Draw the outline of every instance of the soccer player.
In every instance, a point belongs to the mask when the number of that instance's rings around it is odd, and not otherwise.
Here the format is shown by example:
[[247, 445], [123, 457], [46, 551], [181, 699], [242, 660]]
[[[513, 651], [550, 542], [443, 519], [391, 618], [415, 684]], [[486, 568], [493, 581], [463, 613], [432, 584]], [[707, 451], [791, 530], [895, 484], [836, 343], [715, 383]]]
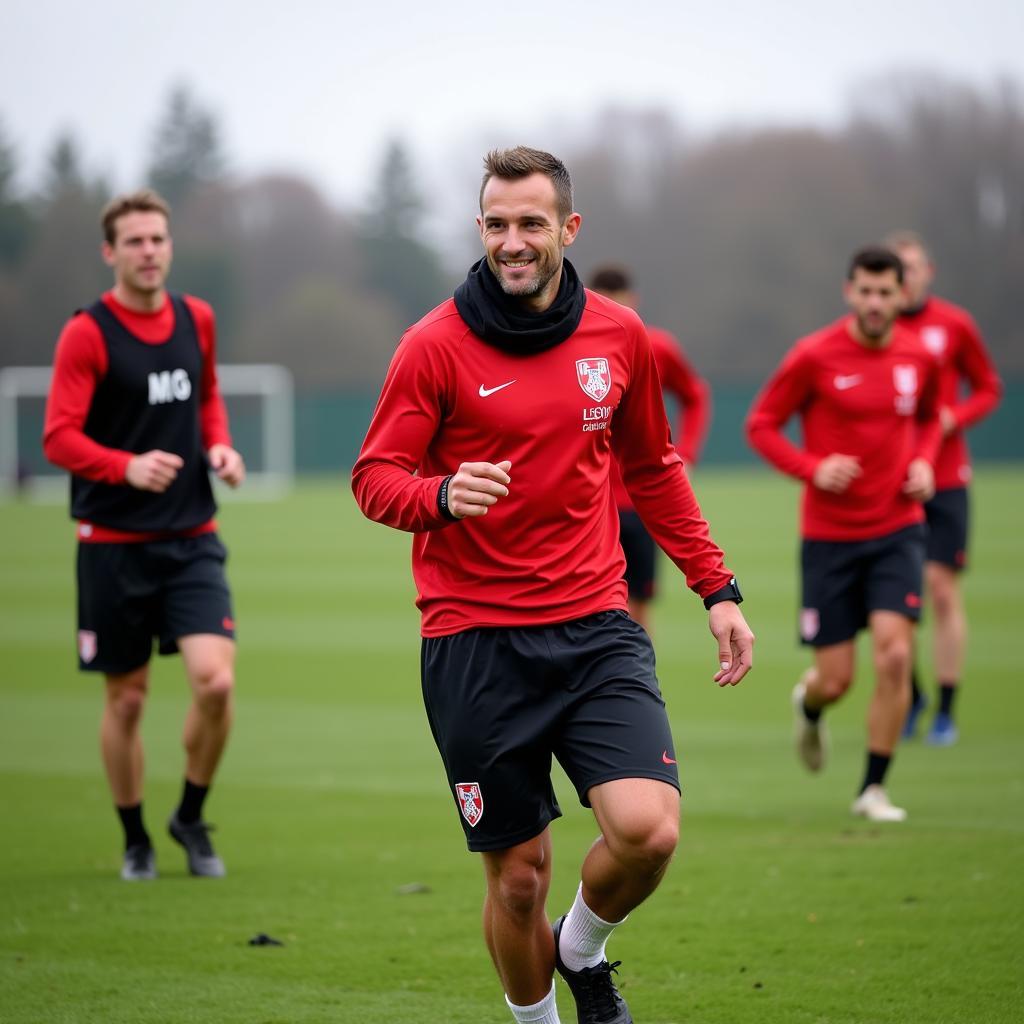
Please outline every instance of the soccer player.
[[[693, 368], [675, 337], [666, 330], [647, 324], [646, 328], [663, 390], [676, 400], [679, 416], [674, 442], [685, 466], [695, 466], [706, 436], [710, 419], [711, 395], [709, 385]], [[620, 521], [620, 538], [625, 555], [629, 614], [642, 626], [650, 632], [650, 604], [655, 594], [657, 560], [655, 542], [644, 526], [623, 483], [616, 464], [612, 466], [612, 483]], [[597, 268], [590, 276], [590, 289], [632, 309], [637, 309], [638, 300], [628, 273], [620, 267], [610, 265]]]
[[[967, 637], [967, 620], [959, 579], [967, 564], [968, 520], [968, 487], [971, 476], [970, 457], [964, 431], [995, 410], [1002, 395], [1001, 381], [974, 320], [967, 311], [930, 293], [935, 271], [933, 261], [922, 239], [910, 231], [899, 231], [884, 240], [904, 264], [905, 304], [898, 322], [914, 332], [940, 363], [940, 416], [943, 438], [935, 467], [936, 493], [926, 504], [927, 548], [925, 569], [926, 595], [933, 614], [933, 659], [938, 682], [938, 707], [926, 740], [934, 745], [951, 745], [958, 737], [952, 708], [963, 669]], [[904, 737], [914, 736], [918, 717], [926, 702], [914, 672], [912, 676], [912, 701], [904, 727]]]
[[[851, 314], [797, 342], [755, 400], [747, 420], [748, 441], [770, 464], [805, 483], [801, 515], [803, 607], [800, 618], [801, 640], [814, 648], [814, 662], [792, 691], [798, 754], [812, 772], [822, 769], [826, 755], [825, 708], [845, 695], [854, 678], [856, 633], [866, 626], [870, 629], [876, 682], [868, 713], [866, 770], [852, 811], [873, 821], [903, 821], [907, 812], [891, 802], [883, 785], [909, 704], [913, 627], [919, 617], [924, 556], [923, 506], [934, 490], [933, 463], [940, 439], [937, 411], [938, 365], [917, 338], [895, 323], [902, 301], [903, 264], [890, 250], [875, 246], [858, 251], [850, 261], [844, 295]], [[803, 429], [803, 448], [782, 432], [792, 416], [798, 415]]]
[[[567, 168], [551, 154], [518, 146], [486, 157], [477, 221], [485, 254], [450, 298], [408, 330], [396, 351], [353, 475], [354, 495], [367, 517], [413, 534], [413, 569], [422, 617], [422, 684], [426, 710], [470, 850], [480, 852], [486, 881], [483, 921], [485, 939], [515, 1020], [558, 1024], [553, 972], [557, 968], [573, 994], [581, 1024], [627, 1024], [633, 1019], [613, 982], [604, 947], [614, 928], [658, 886], [677, 845], [679, 821], [678, 762], [647, 635], [627, 614], [624, 562], [608, 476], [615, 456], [640, 516], [710, 610], [709, 625], [718, 643], [715, 682], [737, 685], [751, 667], [753, 637], [738, 607], [740, 591], [711, 537], [670, 438], [649, 338], [635, 312], [586, 290], [563, 253], [581, 228]], [[583, 805], [592, 807], [601, 833], [584, 859], [576, 902], [551, 928], [544, 909], [553, 863], [550, 824], [561, 813], [549, 778], [552, 755], [564, 766]]]
[[103, 761], [126, 841], [121, 877], [132, 881], [156, 878], [154, 849], [143, 819], [143, 750], [140, 735], [154, 636], [162, 654], [181, 653], [192, 696], [184, 724], [185, 769], [182, 799], [167, 824], [171, 835], [184, 848], [192, 875], [218, 877], [226, 872], [212, 846], [201, 810], [227, 739], [232, 717], [235, 647], [231, 599], [224, 572], [226, 552], [215, 531], [210, 471], [234, 488], [246, 475], [242, 458], [232, 446], [215, 368], [215, 320], [209, 304], [191, 296], [168, 293], [165, 286], [172, 259], [168, 204], [152, 190], [115, 197], [102, 212], [102, 257], [113, 270], [113, 288], [66, 323], [57, 344], [43, 439], [46, 458], [71, 473], [71, 516], [77, 520], [78, 648], [80, 669], [104, 674], [105, 698], [100, 733]]

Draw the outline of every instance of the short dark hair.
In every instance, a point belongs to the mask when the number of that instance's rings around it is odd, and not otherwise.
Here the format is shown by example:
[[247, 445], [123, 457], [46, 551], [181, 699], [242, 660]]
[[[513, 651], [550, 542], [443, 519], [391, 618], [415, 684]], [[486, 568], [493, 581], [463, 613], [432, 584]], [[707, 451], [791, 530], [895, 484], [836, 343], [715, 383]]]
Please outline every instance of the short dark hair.
[[556, 209], [559, 217], [563, 222], [573, 211], [573, 188], [570, 174], [561, 160], [549, 153], [524, 146], [519, 146], [508, 149], [489, 151], [484, 160], [484, 174], [481, 185], [479, 198], [481, 213], [483, 212], [483, 194], [487, 184], [493, 176], [503, 180], [518, 180], [536, 173], [545, 174], [552, 182], [556, 195]]
[[632, 290], [633, 285], [628, 271], [623, 267], [616, 265], [605, 265], [597, 267], [591, 274], [589, 286], [592, 290], [603, 292], [622, 292]]
[[116, 223], [119, 218], [130, 212], [159, 212], [170, 222], [170, 204], [153, 189], [147, 188], [116, 196], [104, 207], [101, 216], [101, 224], [104, 238], [108, 244], [113, 245], [116, 239]]
[[853, 280], [857, 269], [864, 269], [870, 273], [877, 274], [892, 270], [896, 273], [897, 281], [902, 285], [904, 278], [904, 270], [902, 261], [897, 254], [890, 249], [880, 245], [872, 245], [859, 249], [851, 258], [847, 273], [847, 280]]

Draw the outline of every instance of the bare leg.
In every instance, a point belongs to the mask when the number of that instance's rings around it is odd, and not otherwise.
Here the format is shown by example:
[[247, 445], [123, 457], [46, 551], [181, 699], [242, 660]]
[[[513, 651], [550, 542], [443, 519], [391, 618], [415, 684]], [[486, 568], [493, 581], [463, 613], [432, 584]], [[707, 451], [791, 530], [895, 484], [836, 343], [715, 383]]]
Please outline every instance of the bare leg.
[[551, 833], [546, 829], [540, 836], [506, 850], [486, 852], [482, 854], [486, 877], [487, 889], [483, 910], [483, 927], [486, 943], [507, 996], [515, 1004], [525, 1006], [540, 1002], [551, 990], [554, 967], [554, 942], [544, 907], [551, 877]]
[[803, 678], [806, 688], [805, 704], [811, 710], [823, 708], [841, 698], [851, 686], [855, 667], [855, 644], [853, 639], [836, 644], [814, 648], [814, 665], [805, 672]]
[[186, 778], [195, 785], [208, 786], [212, 780], [226, 744], [233, 716], [235, 642], [225, 637], [211, 634], [197, 634], [178, 639], [193, 697], [185, 721], [183, 739], [186, 755]]
[[961, 677], [967, 640], [967, 621], [958, 572], [943, 563], [927, 562], [926, 567], [927, 590], [934, 617], [934, 659], [936, 676], [940, 684], [956, 685]]
[[145, 665], [128, 673], [106, 676], [106, 694], [100, 729], [101, 752], [115, 806], [128, 808], [142, 802], [144, 759], [140, 727], [148, 687], [149, 667]]
[[913, 622], [902, 614], [890, 611], [875, 611], [869, 616], [876, 678], [876, 686], [868, 711], [868, 750], [877, 754], [891, 755], [898, 742], [910, 703], [910, 677], [913, 647]]

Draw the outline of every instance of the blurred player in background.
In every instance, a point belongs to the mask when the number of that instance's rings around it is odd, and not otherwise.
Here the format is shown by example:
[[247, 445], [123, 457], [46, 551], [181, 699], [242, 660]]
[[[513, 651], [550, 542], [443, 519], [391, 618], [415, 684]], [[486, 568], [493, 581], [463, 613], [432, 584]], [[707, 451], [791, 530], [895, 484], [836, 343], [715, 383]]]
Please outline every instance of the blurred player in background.
[[[604, 947], [615, 927], [658, 887], [676, 847], [679, 821], [678, 766], [648, 635], [628, 615], [617, 514], [609, 497], [609, 472], [618, 457], [626, 487], [649, 529], [703, 599], [717, 644], [717, 683], [737, 684], [750, 668], [753, 638], [738, 607], [739, 590], [707, 528], [669, 434], [650, 340], [635, 312], [584, 289], [563, 250], [574, 242], [580, 224], [567, 168], [549, 153], [521, 147], [488, 154], [477, 221], [485, 253], [453, 296], [406, 332], [396, 352], [352, 477], [355, 497], [368, 518], [413, 533], [413, 566], [422, 618], [422, 682], [425, 706], [469, 848], [481, 853], [485, 875], [484, 935], [516, 1021], [558, 1024], [553, 973], [557, 969], [575, 996], [579, 1024], [630, 1024], [631, 1014], [613, 982]], [[583, 805], [592, 807], [601, 833], [584, 860], [576, 901], [552, 928], [544, 909], [552, 871], [551, 821], [561, 813], [550, 781], [552, 755], [565, 767]]]
[[[966, 568], [969, 519], [968, 487], [971, 477], [970, 456], [964, 431], [995, 410], [1001, 398], [1002, 384], [975, 322], [967, 311], [930, 293], [935, 270], [931, 256], [921, 238], [908, 230], [892, 233], [884, 242], [899, 256], [904, 265], [905, 303], [898, 323], [914, 332], [940, 364], [939, 412], [943, 438], [935, 468], [935, 496], [926, 504], [927, 546], [925, 573], [927, 602], [933, 617], [933, 657], [938, 686], [938, 705], [926, 740], [937, 745], [950, 745], [958, 739], [954, 716], [954, 700], [963, 670], [967, 638], [967, 622], [959, 574]], [[903, 735], [911, 738], [915, 733], [917, 720], [926, 703], [915, 672], [912, 677], [912, 700]]]
[[[660, 328], [645, 324], [663, 390], [675, 401], [678, 407], [678, 424], [672, 440], [686, 467], [696, 466], [709, 427], [711, 408], [711, 393], [708, 384], [691, 366], [675, 336]], [[625, 554], [629, 612], [638, 623], [650, 632], [649, 607], [655, 594], [657, 558], [656, 545], [634, 508], [616, 463], [612, 467], [612, 483], [620, 521], [620, 540]], [[594, 269], [590, 279], [590, 289], [630, 308], [637, 309], [638, 299], [628, 273], [619, 266], [609, 265]]]
[[180, 651], [192, 693], [183, 735], [186, 758], [182, 798], [168, 825], [171, 836], [184, 848], [192, 875], [216, 877], [226, 872], [212, 846], [201, 810], [231, 728], [235, 657], [234, 620], [224, 566], [227, 554], [217, 535], [209, 471], [233, 487], [243, 482], [244, 460], [232, 446], [215, 368], [215, 321], [210, 305], [189, 295], [168, 294], [165, 285], [173, 257], [168, 205], [156, 192], [145, 190], [115, 198], [104, 210], [102, 256], [113, 272], [113, 288], [66, 323], [58, 340], [44, 429], [44, 451], [49, 461], [71, 472], [71, 515], [77, 520], [78, 648], [80, 669], [104, 674], [105, 700], [100, 732], [103, 760], [126, 842], [121, 878], [140, 881], [157, 877], [153, 845], [143, 820], [143, 753], [140, 731], [154, 637], [163, 655]]
[[[859, 250], [850, 261], [844, 293], [851, 314], [797, 342], [757, 397], [747, 419], [748, 441], [770, 464], [805, 483], [802, 506], [802, 584], [801, 641], [814, 648], [814, 664], [796, 685], [793, 696], [798, 754], [808, 769], [819, 772], [826, 757], [825, 708], [845, 695], [855, 676], [855, 635], [867, 625], [871, 633], [876, 683], [867, 718], [867, 767], [852, 812], [875, 821], [902, 821], [907, 813], [890, 802], [884, 783], [909, 705], [914, 624], [920, 615], [924, 553], [923, 506], [934, 490], [933, 463], [941, 437], [937, 413], [938, 365], [917, 338], [895, 323], [903, 300], [901, 262], [891, 251], [880, 247]], [[803, 431], [803, 448], [793, 443], [783, 431], [792, 416], [799, 415]]]

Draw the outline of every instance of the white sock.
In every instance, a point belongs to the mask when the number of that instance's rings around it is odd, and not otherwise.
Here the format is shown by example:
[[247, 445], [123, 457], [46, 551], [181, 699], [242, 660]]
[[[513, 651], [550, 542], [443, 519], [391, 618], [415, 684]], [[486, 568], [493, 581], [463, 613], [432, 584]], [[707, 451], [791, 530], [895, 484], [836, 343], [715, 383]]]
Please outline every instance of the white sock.
[[560, 933], [559, 950], [562, 961], [569, 970], [578, 971], [584, 968], [596, 966], [606, 959], [605, 945], [613, 930], [627, 919], [612, 923], [603, 920], [593, 913], [583, 900], [581, 883], [573, 905], [564, 922]]
[[516, 1021], [520, 1024], [560, 1024], [557, 1008], [554, 981], [547, 996], [539, 1002], [528, 1006], [520, 1006], [513, 1004], [506, 994], [506, 1002]]

